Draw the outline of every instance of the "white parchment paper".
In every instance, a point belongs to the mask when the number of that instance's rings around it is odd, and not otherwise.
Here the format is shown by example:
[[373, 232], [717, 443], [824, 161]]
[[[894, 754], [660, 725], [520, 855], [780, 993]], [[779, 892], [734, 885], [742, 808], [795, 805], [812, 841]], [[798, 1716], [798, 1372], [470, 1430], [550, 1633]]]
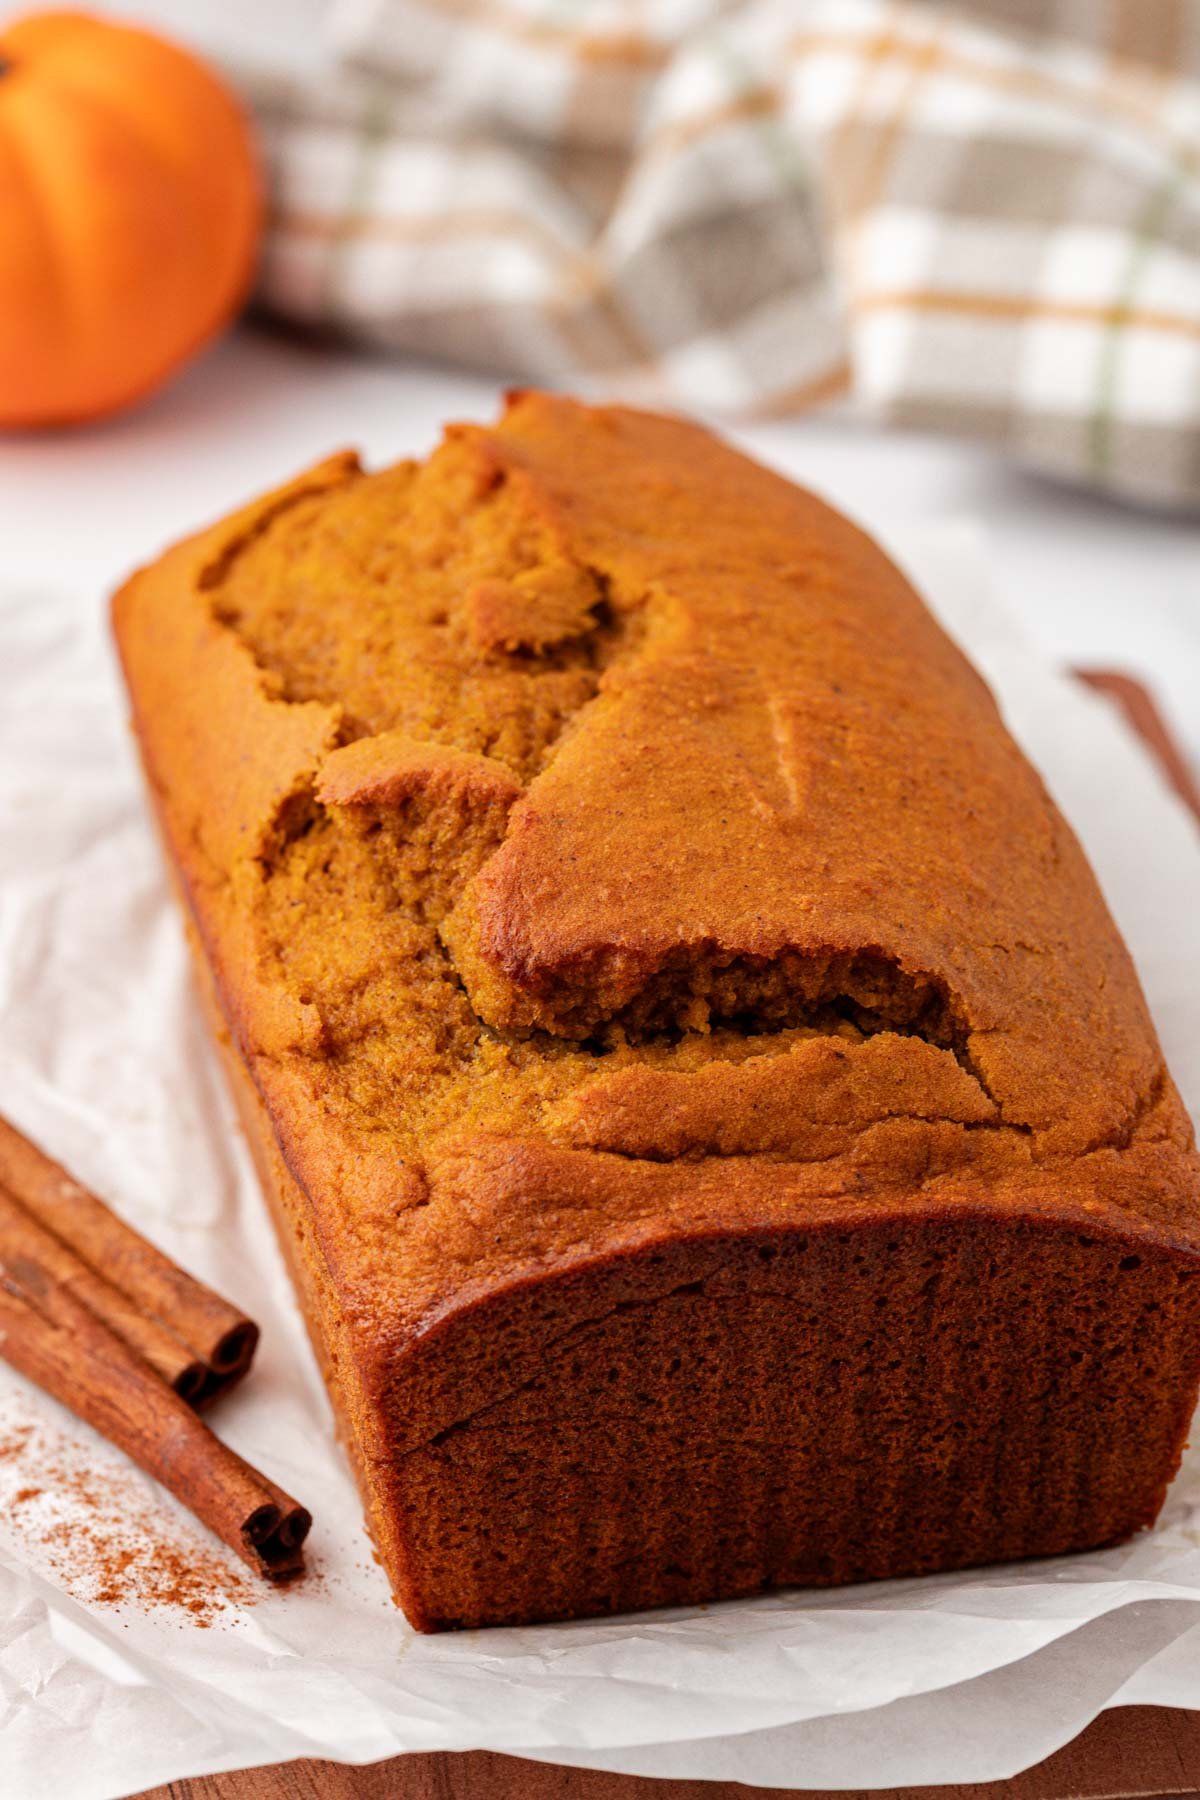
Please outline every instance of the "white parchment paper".
[[[1134, 1700], [1200, 1708], [1200, 1455], [1189, 1456], [1157, 1529], [1123, 1548], [1073, 1559], [581, 1624], [423, 1638], [410, 1633], [373, 1561], [302, 1326], [190, 994], [183, 946], [145, 814], [100, 599], [89, 612], [40, 592], [0, 594], [0, 1108], [183, 1262], [241, 1301], [265, 1327], [256, 1373], [215, 1415], [223, 1436], [313, 1507], [313, 1582], [227, 1609], [203, 1628], [173, 1606], [99, 1605], [63, 1576], [14, 1497], [20, 1459], [0, 1460], [0, 1795], [102, 1800], [176, 1777], [313, 1754], [361, 1762], [408, 1750], [490, 1748], [615, 1770], [827, 1788], [986, 1780], [1012, 1774], [1069, 1740], [1104, 1706]], [[1107, 703], [1045, 667], [1013, 636], [987, 590], [984, 552], [966, 527], [940, 527], [895, 546], [931, 601], [992, 682], [1011, 723], [1084, 840], [1141, 971], [1173, 1069], [1194, 1114], [1200, 1102], [1200, 835]], [[56, 1405], [0, 1366], [0, 1436], [21, 1430], [123, 1496], [132, 1523], [148, 1511], [183, 1543], [193, 1528], [184, 1513]], [[60, 1493], [41, 1500], [68, 1521], [72, 1499]]]

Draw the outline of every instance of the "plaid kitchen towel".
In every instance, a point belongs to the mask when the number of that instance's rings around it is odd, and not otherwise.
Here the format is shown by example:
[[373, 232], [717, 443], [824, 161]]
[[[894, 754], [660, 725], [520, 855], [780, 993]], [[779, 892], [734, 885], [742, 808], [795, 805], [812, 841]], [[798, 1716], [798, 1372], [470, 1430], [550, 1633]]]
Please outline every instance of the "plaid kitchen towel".
[[1046, 471], [1161, 504], [1200, 505], [1200, 0], [476, 0], [343, 0], [332, 12], [338, 67], [318, 90], [256, 84], [275, 197], [261, 295], [276, 312], [374, 344], [649, 403], [752, 416], [787, 413], [836, 399], [871, 419], [985, 439]]

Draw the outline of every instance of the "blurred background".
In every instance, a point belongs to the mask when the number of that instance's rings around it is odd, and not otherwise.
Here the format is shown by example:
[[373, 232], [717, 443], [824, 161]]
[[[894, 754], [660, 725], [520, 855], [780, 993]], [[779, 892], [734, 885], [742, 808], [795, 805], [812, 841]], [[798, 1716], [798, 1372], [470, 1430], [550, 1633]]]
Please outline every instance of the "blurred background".
[[[1197, 760], [1200, 740], [1200, 0], [319, 0], [132, 0], [109, 14], [165, 35], [204, 63], [240, 109], [266, 196], [261, 213], [218, 101], [184, 72], [122, 48], [23, 27], [28, 8], [0, 8], [0, 422], [0, 582], [44, 590], [64, 612], [93, 607], [126, 570], [178, 535], [345, 443], [375, 463], [427, 450], [448, 418], [491, 414], [504, 384], [533, 381], [699, 413], [882, 533], [924, 520], [967, 517], [982, 529], [999, 593], [1026, 632], [1056, 663], [1124, 668], [1148, 681]], [[177, 161], [175, 202], [156, 193], [157, 169], [127, 178], [121, 145], [99, 154], [73, 122], [97, 87], [108, 112], [128, 110], [132, 138]], [[123, 261], [107, 254], [112, 236], [131, 240]]]

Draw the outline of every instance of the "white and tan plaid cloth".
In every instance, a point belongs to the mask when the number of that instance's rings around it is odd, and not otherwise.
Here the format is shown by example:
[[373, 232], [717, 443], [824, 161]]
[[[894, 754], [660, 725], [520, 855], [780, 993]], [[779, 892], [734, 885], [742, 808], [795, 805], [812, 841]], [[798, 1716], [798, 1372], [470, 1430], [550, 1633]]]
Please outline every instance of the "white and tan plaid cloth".
[[871, 419], [987, 440], [1042, 470], [1164, 505], [1200, 506], [1200, 0], [449, 0], [345, 0], [333, 10], [337, 71], [317, 89], [258, 82], [254, 90], [275, 190], [261, 295], [274, 312], [372, 344], [647, 403], [745, 415], [781, 414], [836, 401]]

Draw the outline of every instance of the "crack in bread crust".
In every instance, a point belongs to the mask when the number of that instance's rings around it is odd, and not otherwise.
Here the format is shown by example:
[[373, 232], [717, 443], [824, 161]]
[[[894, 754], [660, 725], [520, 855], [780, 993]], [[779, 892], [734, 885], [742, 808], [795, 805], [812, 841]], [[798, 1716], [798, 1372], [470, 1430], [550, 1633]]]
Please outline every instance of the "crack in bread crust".
[[[790, 940], [750, 919], [730, 932], [645, 946], [605, 927], [553, 957], [491, 933], [496, 882], [528, 864], [525, 885], [545, 879], [523, 847], [548, 825], [562, 836], [580, 828], [542, 795], [565, 765], [593, 755], [609, 720], [656, 680], [685, 742], [707, 707], [728, 740], [728, 766], [742, 816], [781, 850], [803, 835], [815, 791], [811, 749], [831, 729], [838, 758], [855, 757], [855, 703], [810, 692], [800, 711], [776, 672], [739, 666], [735, 644], [714, 652], [702, 614], [688, 598], [689, 566], [614, 563], [509, 444], [481, 433], [455, 433], [431, 462], [364, 476], [353, 463], [278, 496], [207, 559], [196, 578], [216, 625], [251, 652], [274, 704], [330, 706], [337, 716], [335, 748], [286, 792], [258, 841], [256, 878], [242, 877], [239, 892], [254, 923], [259, 973], [290, 995], [309, 1022], [294, 1051], [314, 1061], [353, 1118], [418, 1158], [463, 1116], [526, 1130], [532, 1117], [554, 1126], [575, 1090], [634, 1065], [681, 1070], [777, 1054], [794, 1033], [864, 1041], [883, 1034], [897, 1060], [906, 1040], [948, 1051], [994, 1107], [996, 1128], [1041, 1137], [1061, 1126], [1061, 1112], [1027, 1106], [1011, 1071], [1013, 1026], [996, 997], [1027, 966], [1067, 966], [1067, 932], [1045, 911], [1038, 934], [978, 932], [980, 949], [1001, 973], [981, 992], [911, 944], [870, 942], [834, 915]], [[1123, 1103], [1098, 1097], [1069, 1142], [1078, 1151], [1128, 1140], [1164, 1079], [1155, 1053], [1145, 1058]], [[828, 551], [781, 572], [792, 588], [835, 581]], [[619, 785], [613, 868], [655, 851], [620, 819]], [[889, 1113], [881, 1088], [877, 1116], [948, 1124], [927, 1094]], [[767, 1142], [785, 1155], [789, 1131], [778, 1122], [773, 1135], [718, 1128], [712, 1142]], [[1062, 830], [1048, 811], [1041, 855], [1056, 870], [1065, 854]], [[737, 1080], [704, 1089], [721, 1117], [737, 1110]], [[685, 679], [693, 696], [675, 718], [670, 697]], [[625, 1153], [654, 1136], [631, 1121]], [[1019, 1048], [1035, 1057], [1034, 1033]]]

